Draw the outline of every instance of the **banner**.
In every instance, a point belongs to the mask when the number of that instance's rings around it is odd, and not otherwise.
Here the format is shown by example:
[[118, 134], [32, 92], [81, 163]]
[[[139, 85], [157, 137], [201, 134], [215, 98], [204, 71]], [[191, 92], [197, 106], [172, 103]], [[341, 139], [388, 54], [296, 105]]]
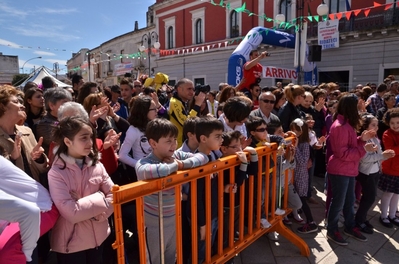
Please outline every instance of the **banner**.
[[125, 74], [126, 73], [131, 73], [133, 64], [131, 63], [122, 63], [114, 65], [114, 76], [120, 76]]
[[268, 66], [263, 66], [263, 78], [273, 78], [284, 79], [297, 80], [297, 73], [296, 69], [289, 69], [276, 67]]
[[339, 32], [338, 27], [339, 21], [337, 20], [329, 20], [327, 21], [319, 22], [318, 25], [318, 44], [322, 46], [322, 50], [333, 48], [338, 48], [339, 46]]

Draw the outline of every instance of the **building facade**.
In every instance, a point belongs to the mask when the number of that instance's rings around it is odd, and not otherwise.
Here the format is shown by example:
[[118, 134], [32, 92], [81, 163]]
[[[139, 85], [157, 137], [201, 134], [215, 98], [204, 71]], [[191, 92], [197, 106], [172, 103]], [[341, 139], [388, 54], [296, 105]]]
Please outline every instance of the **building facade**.
[[[298, 17], [303, 17], [304, 21], [308, 21], [306, 42], [310, 45], [317, 44], [318, 23], [308, 18], [317, 15], [317, 9], [322, 0], [276, 0], [272, 1], [254, 0], [201, 1], [195, 0], [156, 0], [156, 3], [148, 7], [146, 28], [139, 30], [137, 25], [134, 31], [116, 37], [102, 44], [90, 51], [91, 66], [90, 80], [104, 81], [109, 85], [116, 83], [120, 74], [130, 72], [134, 78], [143, 73], [150, 74], [161, 72], [168, 74], [171, 84], [184, 77], [192, 79], [194, 83], [209, 84], [215, 90], [220, 82], [227, 82], [227, 71], [228, 59], [249, 30], [258, 26], [267, 28], [280, 27], [275, 18], [279, 14], [285, 14], [285, 22], [298, 23]], [[399, 52], [395, 44], [399, 39], [399, 14], [395, 0], [380, 0], [376, 7], [373, 0], [323, 0], [329, 7], [329, 19], [333, 18], [337, 21], [339, 13], [339, 47], [323, 50], [321, 62], [317, 62], [317, 82], [338, 82], [343, 88], [349, 89], [360, 83], [365, 84], [369, 82], [379, 83], [389, 74], [399, 76], [399, 64], [397, 60]], [[262, 66], [294, 70], [294, 50], [267, 45], [259, 45], [259, 51], [267, 50], [271, 55], [261, 61]], [[296, 82], [295, 79], [269, 77], [261, 80], [261, 86], [272, 86], [278, 81], [289, 82]], [[295, 34], [295, 26], [277, 29], [285, 32]], [[73, 57], [68, 63], [68, 69], [74, 64], [77, 58]], [[148, 35], [151, 39], [150, 52], [147, 45]], [[159, 48], [155, 49], [153, 44], [159, 40]], [[145, 51], [140, 51], [141, 45], [145, 45]], [[85, 66], [84, 61], [79, 61], [81, 65]], [[358, 10], [357, 14], [351, 11]], [[352, 12], [347, 16], [348, 11]]]
[[[252, 28], [258, 26], [269, 28], [279, 26], [261, 16], [265, 14], [268, 18], [275, 18], [277, 14], [283, 13], [287, 22], [299, 16], [305, 17], [317, 15], [317, 8], [322, 1], [308, 1], [304, 0], [292, 1], [286, 0], [264, 1], [244, 1], [238, 0], [224, 1], [224, 6], [228, 3], [230, 8], [221, 7], [218, 1], [214, 1], [214, 6], [211, 1], [179, 0], [159, 0], [152, 7], [163, 51], [157, 61], [157, 70], [167, 73], [172, 81], [184, 77], [193, 79], [195, 83], [209, 83], [214, 90], [220, 82], [227, 82], [227, 66], [229, 57], [237, 46], [240, 39]], [[362, 10], [356, 16], [353, 12], [348, 20], [344, 15], [339, 21], [340, 44], [338, 48], [324, 50], [322, 54], [322, 60], [317, 62], [318, 78], [319, 83], [332, 81], [337, 82], [344, 88], [350, 88], [359, 83], [365, 84], [369, 82], [380, 83], [389, 73], [399, 77], [399, 65], [396, 61], [399, 54], [399, 49], [395, 48], [395, 44], [399, 37], [398, 11], [395, 4], [389, 7], [384, 4], [397, 2], [395, 1], [380, 1], [383, 6], [374, 8], [374, 0], [329, 0], [324, 2], [328, 5], [330, 14], [334, 14], [351, 10]], [[261, 61], [261, 65], [287, 69], [294, 69], [294, 50], [265, 45], [260, 45], [259, 50], [267, 50], [272, 55]], [[317, 44], [317, 21], [308, 22], [307, 44], [311, 45]], [[296, 81], [277, 78], [263, 78], [261, 86], [273, 86], [278, 81]], [[236, 8], [242, 7], [245, 2], [246, 12], [237, 12]], [[295, 34], [295, 26], [287, 30], [279, 29], [286, 32]], [[371, 9], [366, 16], [365, 12], [367, 8]]]
[[18, 56], [8, 55], [4, 55], [0, 51], [0, 85], [5, 84], [11, 84], [13, 79], [13, 75], [19, 74], [19, 65]]

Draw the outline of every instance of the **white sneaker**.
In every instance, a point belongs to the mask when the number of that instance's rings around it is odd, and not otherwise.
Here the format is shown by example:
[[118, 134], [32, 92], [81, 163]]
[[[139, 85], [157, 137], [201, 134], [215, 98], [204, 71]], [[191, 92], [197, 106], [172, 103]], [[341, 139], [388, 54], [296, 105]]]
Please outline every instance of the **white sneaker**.
[[279, 234], [276, 232], [271, 232], [267, 234], [268, 238], [273, 241], [279, 241]]
[[260, 220], [261, 227], [265, 229], [269, 228], [270, 226], [271, 228], [271, 224], [266, 220], [268, 219], [262, 218]]
[[277, 208], [275, 212], [276, 215], [284, 215], [286, 213], [285, 210], [278, 208]]

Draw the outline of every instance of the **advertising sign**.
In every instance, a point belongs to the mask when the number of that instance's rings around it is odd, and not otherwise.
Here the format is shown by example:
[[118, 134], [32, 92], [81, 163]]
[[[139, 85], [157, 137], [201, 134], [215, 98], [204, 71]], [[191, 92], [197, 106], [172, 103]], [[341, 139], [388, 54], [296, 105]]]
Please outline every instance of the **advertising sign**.
[[339, 21], [337, 20], [326, 20], [328, 21], [319, 22], [318, 25], [318, 44], [322, 46], [322, 50], [333, 48], [338, 48], [339, 46], [339, 34], [338, 25]]
[[295, 69], [291, 69], [281, 68], [269, 66], [263, 66], [263, 78], [271, 78], [286, 79], [297, 80], [297, 73]]

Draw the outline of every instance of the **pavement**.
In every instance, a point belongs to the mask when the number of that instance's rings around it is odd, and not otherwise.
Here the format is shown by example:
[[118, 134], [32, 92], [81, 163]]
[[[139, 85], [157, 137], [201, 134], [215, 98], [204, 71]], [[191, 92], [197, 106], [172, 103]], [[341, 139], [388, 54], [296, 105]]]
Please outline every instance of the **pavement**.
[[[366, 263], [381, 263], [388, 264], [399, 263], [399, 234], [398, 227], [391, 228], [387, 228], [379, 224], [381, 191], [378, 191], [376, 202], [370, 210], [368, 216], [370, 222], [374, 227], [374, 235], [364, 234], [369, 240], [366, 242], [361, 242], [347, 236], [340, 230], [344, 239], [348, 241], [349, 245], [345, 246], [340, 246], [327, 240], [324, 218], [325, 202], [326, 197], [323, 191], [324, 178], [314, 177], [314, 186], [315, 191], [312, 196], [317, 200], [317, 204], [309, 204], [314, 218], [319, 227], [319, 232], [308, 234], [298, 234], [309, 246], [311, 253], [309, 257], [302, 256], [298, 248], [282, 236], [279, 236], [279, 241], [271, 241], [266, 235], [262, 237], [239, 254], [234, 259], [234, 264], [299, 264], [318, 263], [322, 264], [339, 263], [361, 264]], [[289, 227], [295, 232], [300, 225], [295, 222]]]
[[[361, 242], [347, 236], [341, 231], [342, 235], [350, 244], [346, 246], [340, 246], [327, 240], [324, 218], [325, 202], [326, 197], [323, 191], [324, 178], [314, 177], [314, 191], [313, 196], [316, 200], [317, 204], [309, 204], [314, 218], [319, 227], [319, 232], [308, 234], [297, 234], [308, 243], [311, 253], [309, 257], [302, 256], [298, 248], [282, 236], [279, 236], [279, 241], [271, 241], [266, 234], [248, 247], [234, 258], [234, 264], [304, 264], [315, 263], [320, 264], [343, 263], [354, 264], [372, 263], [395, 264], [399, 263], [399, 234], [398, 227], [390, 228], [386, 228], [379, 223], [380, 209], [379, 209], [381, 193], [379, 190], [373, 208], [369, 212], [368, 218], [371, 224], [375, 227], [373, 235], [363, 234], [368, 238], [368, 242]], [[138, 264], [137, 252], [128, 252], [130, 264]], [[44, 264], [56, 264], [55, 254], [51, 254], [50, 259]], [[295, 222], [289, 227], [295, 232], [300, 225]]]

